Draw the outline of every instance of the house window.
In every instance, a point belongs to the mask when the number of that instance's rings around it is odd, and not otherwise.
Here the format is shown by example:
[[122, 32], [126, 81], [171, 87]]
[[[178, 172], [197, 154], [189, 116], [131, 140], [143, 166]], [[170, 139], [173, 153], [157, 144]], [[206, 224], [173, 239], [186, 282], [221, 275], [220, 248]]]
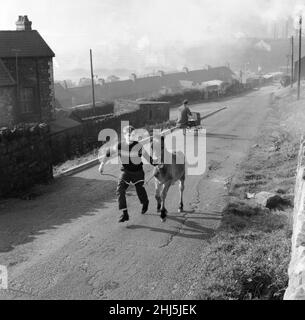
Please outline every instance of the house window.
[[21, 113], [33, 113], [34, 111], [35, 104], [34, 93], [34, 88], [21, 88], [20, 91], [20, 101]]

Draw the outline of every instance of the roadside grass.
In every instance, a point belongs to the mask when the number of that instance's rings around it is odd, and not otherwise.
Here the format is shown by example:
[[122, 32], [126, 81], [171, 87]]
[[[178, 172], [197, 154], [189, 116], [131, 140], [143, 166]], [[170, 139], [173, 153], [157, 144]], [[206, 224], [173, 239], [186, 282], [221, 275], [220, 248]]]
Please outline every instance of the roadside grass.
[[[287, 271], [289, 262], [290, 242], [284, 229], [278, 222], [266, 221], [262, 216], [260, 222], [267, 225], [266, 229], [275, 230], [271, 232], [261, 231], [249, 222], [241, 218], [237, 219], [231, 217], [227, 217], [227, 224], [228, 230], [224, 230], [218, 234], [209, 247], [202, 260], [202, 269], [205, 279], [205, 283], [198, 298], [204, 300], [281, 300], [288, 285], [288, 280]], [[243, 228], [241, 232], [235, 230]]]
[[[284, 111], [279, 108], [285, 108], [286, 113], [288, 105], [283, 104], [279, 106], [280, 98], [272, 106], [255, 145], [251, 149], [247, 158], [243, 163], [238, 174], [233, 180], [230, 187], [228, 204], [224, 212], [222, 223], [215, 237], [210, 240], [208, 247], [204, 248], [201, 258], [201, 269], [202, 279], [198, 299], [207, 300], [282, 300], [288, 284], [288, 268], [290, 260], [291, 232], [288, 222], [293, 210], [293, 198], [299, 141], [298, 135], [288, 128], [281, 125], [280, 118]], [[247, 199], [247, 194], [256, 194], [263, 191], [275, 193], [288, 199], [289, 205], [272, 210], [261, 206], [252, 199]]]

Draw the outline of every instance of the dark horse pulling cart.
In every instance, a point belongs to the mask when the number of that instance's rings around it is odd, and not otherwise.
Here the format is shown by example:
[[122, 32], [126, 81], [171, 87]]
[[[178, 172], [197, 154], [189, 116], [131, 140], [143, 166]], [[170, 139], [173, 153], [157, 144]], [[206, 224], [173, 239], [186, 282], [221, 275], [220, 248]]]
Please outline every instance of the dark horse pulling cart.
[[201, 117], [200, 113], [194, 112], [192, 112], [192, 116], [190, 118], [188, 122], [190, 128], [191, 127], [196, 127], [201, 126]]
[[194, 131], [196, 136], [198, 135], [198, 131], [203, 128], [201, 121], [202, 121], [201, 116], [201, 114], [196, 112], [192, 112], [192, 115], [189, 119], [188, 124], [188, 129]]

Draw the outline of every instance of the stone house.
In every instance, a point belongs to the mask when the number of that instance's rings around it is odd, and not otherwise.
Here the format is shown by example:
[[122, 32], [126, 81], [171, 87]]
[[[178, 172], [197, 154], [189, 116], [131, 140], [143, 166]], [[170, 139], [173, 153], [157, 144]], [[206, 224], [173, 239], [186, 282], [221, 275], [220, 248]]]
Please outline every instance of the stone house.
[[16, 102], [15, 98], [16, 88], [16, 83], [3, 63], [0, 58], [0, 126], [4, 125], [9, 126], [13, 124], [13, 120], [15, 117], [13, 106], [15, 106]]
[[53, 58], [55, 55], [41, 36], [36, 30], [32, 30], [32, 23], [27, 16], [19, 16], [16, 26], [16, 30], [10, 31], [0, 31], [0, 126], [10, 126], [18, 123], [39, 122], [44, 122], [49, 123], [53, 118], [53, 111], [55, 107], [53, 68]]

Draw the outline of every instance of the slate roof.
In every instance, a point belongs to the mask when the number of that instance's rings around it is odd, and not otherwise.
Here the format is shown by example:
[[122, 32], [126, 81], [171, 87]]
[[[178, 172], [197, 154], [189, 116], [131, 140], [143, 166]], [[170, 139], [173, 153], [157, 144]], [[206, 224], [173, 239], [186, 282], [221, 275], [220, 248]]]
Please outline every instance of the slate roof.
[[184, 72], [178, 72], [174, 73], [170, 73], [166, 74], [166, 72], [162, 78], [163, 85], [166, 86], [172, 87], [173, 86], [179, 86], [179, 81], [182, 80], [186, 80], [186, 73]]
[[[123, 98], [134, 99], [138, 97], [150, 96], [152, 94], [160, 92], [163, 87], [170, 88], [181, 88], [180, 80], [191, 81], [196, 83], [200, 83], [208, 81], [218, 80], [226, 82], [230, 82], [233, 78], [234, 74], [228, 67], [218, 67], [216, 68], [204, 69], [185, 72], [169, 73], [162, 76], [142, 77], [136, 78], [135, 81], [131, 80], [125, 80], [107, 83], [101, 86], [96, 86], [96, 99], [103, 99], [110, 100]], [[78, 104], [84, 104], [91, 100], [91, 86], [87, 86], [85, 87], [77, 87], [68, 89], [69, 93], [74, 97]]]
[[135, 102], [139, 105], [157, 105], [155, 106], [160, 105], [168, 105], [169, 103], [170, 102], [154, 101], [137, 101]]
[[225, 67], [215, 67], [217, 68], [212, 68], [205, 70], [197, 70], [191, 71], [188, 73], [186, 78], [193, 81], [198, 82], [203, 82], [215, 80], [219, 80], [226, 81], [231, 80], [234, 74], [229, 68]]
[[150, 77], [137, 78], [134, 83], [135, 84], [134, 89], [135, 87], [135, 93], [140, 94], [151, 93], [149, 92], [159, 91], [162, 87], [162, 82], [159, 76], [152, 76]]
[[28, 31], [0, 31], [0, 58], [8, 58], [15, 57], [16, 54], [13, 49], [18, 50], [18, 56], [23, 57], [54, 57], [55, 55], [54, 53], [47, 44], [41, 36], [36, 30], [32, 30]]
[[7, 86], [11, 86], [15, 85], [15, 82], [7, 68], [5, 66], [2, 60], [0, 58], [0, 87]]

